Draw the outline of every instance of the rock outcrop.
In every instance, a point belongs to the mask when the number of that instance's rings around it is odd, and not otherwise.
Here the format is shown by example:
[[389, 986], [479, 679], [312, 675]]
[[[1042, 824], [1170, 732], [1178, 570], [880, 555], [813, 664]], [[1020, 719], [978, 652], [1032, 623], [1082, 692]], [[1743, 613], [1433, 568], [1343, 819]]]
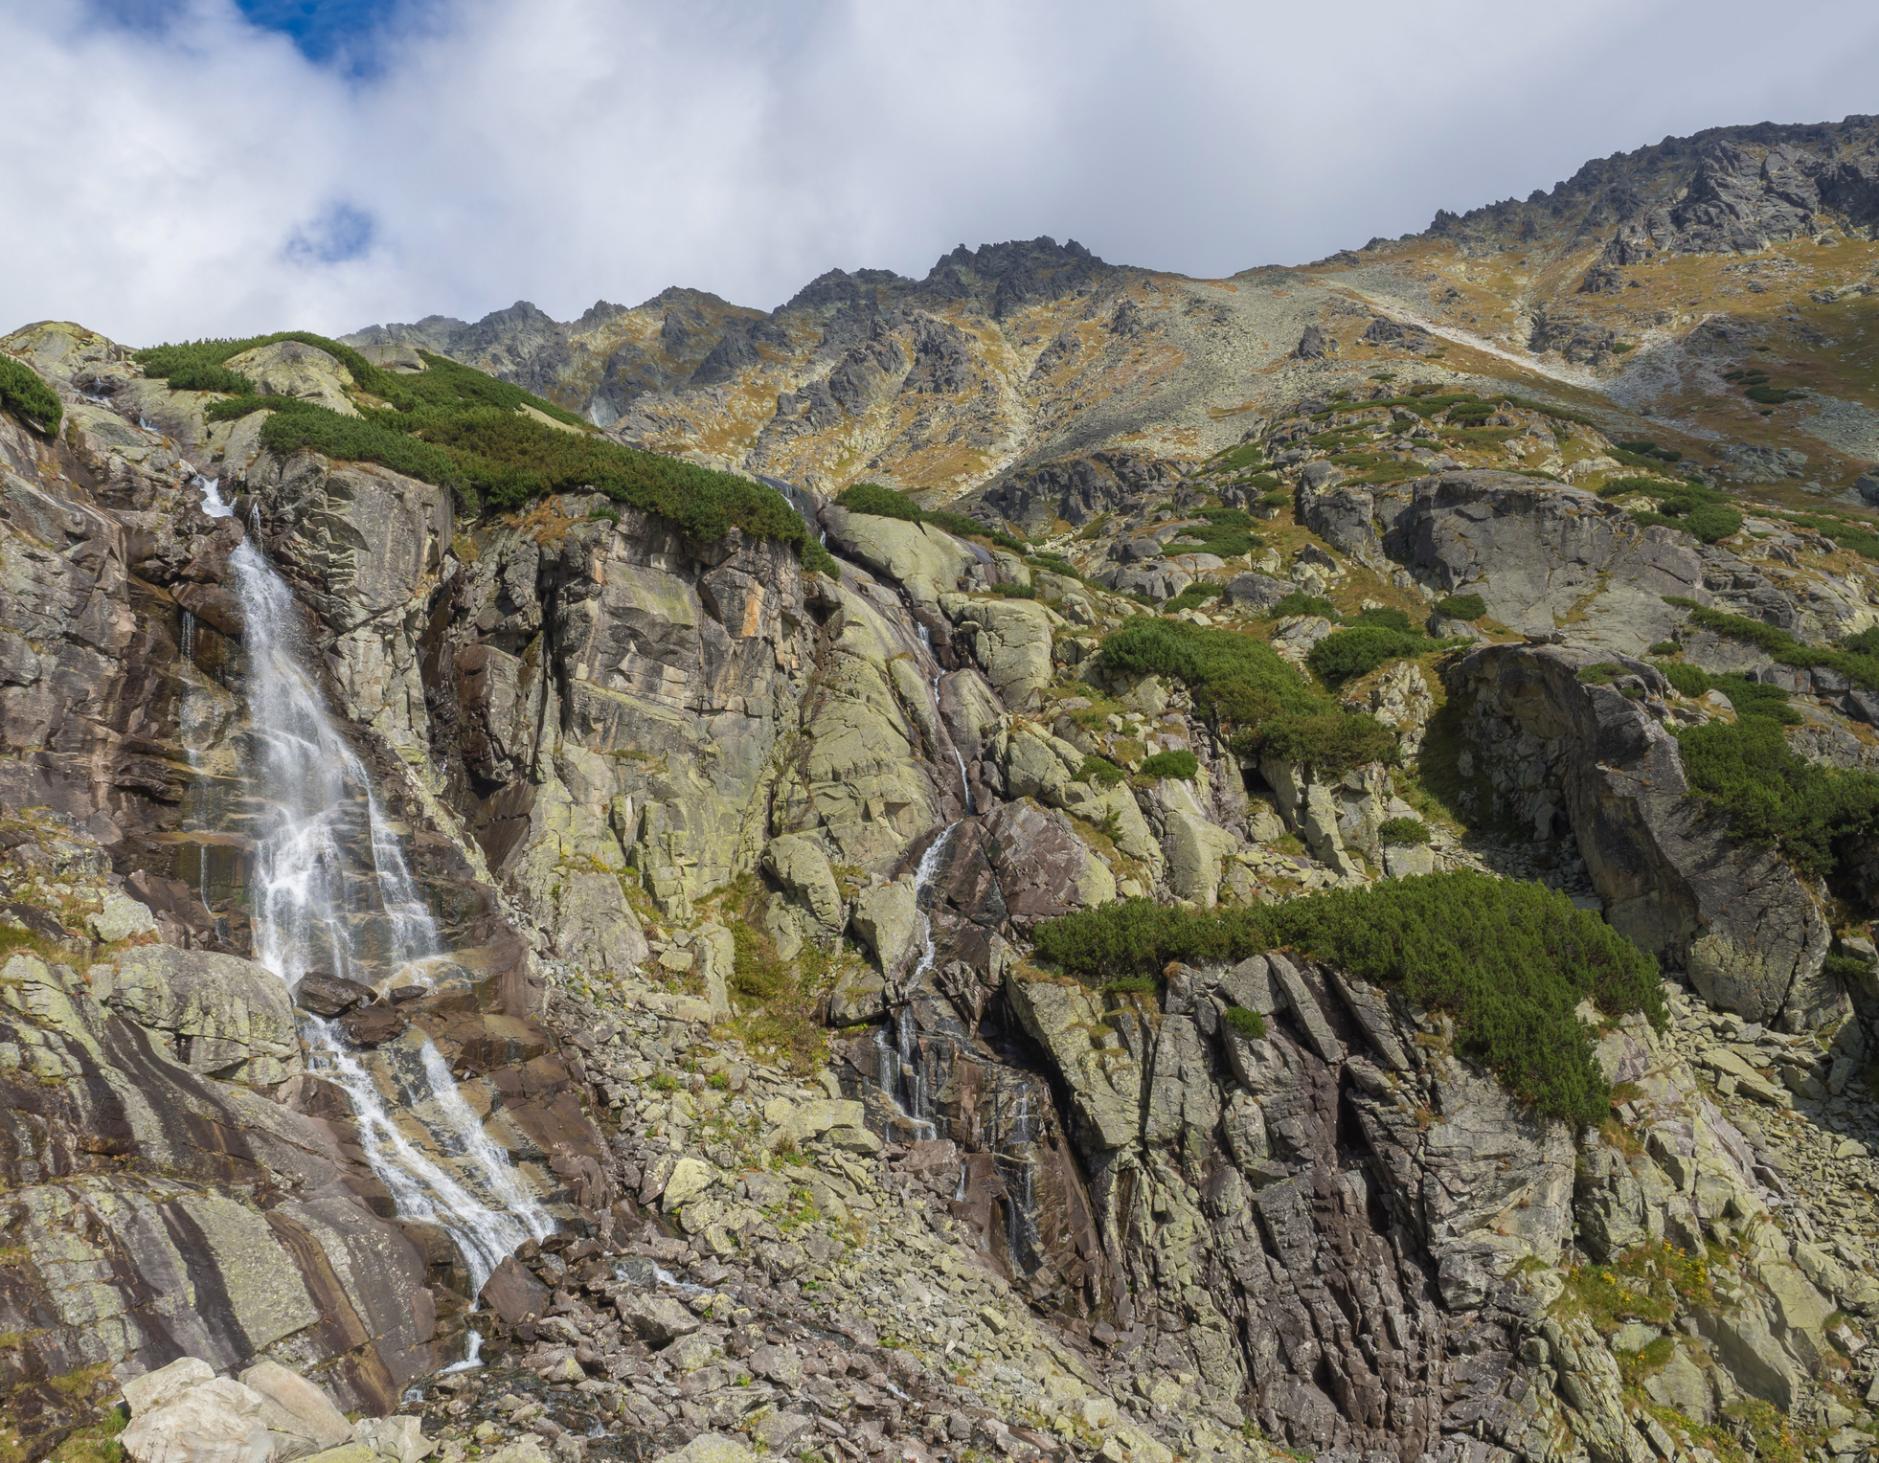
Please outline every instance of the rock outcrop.
[[[1798, 1030], [1828, 1025], [1845, 1015], [1846, 997], [1823, 972], [1830, 934], [1815, 891], [1807, 889], [1775, 851], [1746, 843], [1692, 792], [1683, 774], [1675, 739], [1647, 707], [1619, 686], [1587, 683], [1578, 673], [1599, 658], [1590, 652], [1551, 647], [1496, 646], [1475, 651], [1451, 669], [1448, 689], [1469, 743], [1468, 757], [1511, 819], [1531, 837], [1549, 845], [1570, 838], [1613, 926], [1684, 972], [1706, 1001], [1754, 1020]], [[1637, 686], [1664, 689], [1656, 672], [1640, 663], [1626, 667]]]

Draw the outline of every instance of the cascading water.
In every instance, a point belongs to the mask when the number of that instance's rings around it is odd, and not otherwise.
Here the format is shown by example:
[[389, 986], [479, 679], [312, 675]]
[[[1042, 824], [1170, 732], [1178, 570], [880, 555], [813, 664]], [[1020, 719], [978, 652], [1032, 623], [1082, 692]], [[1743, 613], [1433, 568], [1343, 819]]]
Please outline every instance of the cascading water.
[[[291, 592], [249, 535], [228, 561], [244, 617], [245, 696], [254, 748], [250, 788], [261, 810], [254, 833], [250, 900], [255, 958], [293, 987], [312, 971], [327, 971], [372, 985], [373, 977], [413, 970], [439, 953], [439, 934], [412, 876], [398, 835], [383, 816], [363, 761], [345, 739], [301, 659], [297, 617]], [[308, 1017], [302, 1032], [313, 1065], [346, 1092], [354, 1111], [364, 1154], [403, 1218], [437, 1224], [452, 1236], [470, 1271], [474, 1296], [501, 1262], [529, 1238], [545, 1239], [554, 1223], [473, 1114], [435, 1046], [425, 1037], [385, 1045], [374, 1052], [375, 1074], [346, 1044], [338, 1025]], [[233, 516], [214, 479], [198, 479], [204, 511], [213, 517]]]
[[[928, 684], [936, 726], [944, 733], [945, 725], [941, 702], [941, 682], [943, 673], [933, 647], [930, 631], [925, 623], [915, 622], [921, 644], [934, 664], [934, 669]], [[947, 746], [955, 762], [960, 786], [964, 811], [969, 816], [976, 813], [975, 800], [970, 786], [966, 764], [957, 744], [947, 735]]]
[[[931, 1118], [927, 1079], [910, 1003], [900, 1006], [891, 1039], [885, 1024], [875, 1030], [879, 1084], [919, 1139], [932, 1139], [938, 1130]], [[959, 825], [955, 823], [944, 829], [923, 854], [916, 868], [914, 883], [915, 904], [920, 924], [920, 954], [906, 981], [910, 990], [931, 969], [937, 957], [935, 934], [929, 906], [931, 887], [942, 865], [947, 848]]]

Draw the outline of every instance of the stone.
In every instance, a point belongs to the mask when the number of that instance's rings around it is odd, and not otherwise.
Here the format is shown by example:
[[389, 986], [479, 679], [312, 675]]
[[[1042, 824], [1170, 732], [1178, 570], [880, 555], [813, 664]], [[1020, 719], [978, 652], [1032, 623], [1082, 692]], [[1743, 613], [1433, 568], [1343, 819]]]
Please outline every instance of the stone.
[[654, 1292], [635, 1291], [621, 1296], [616, 1300], [616, 1308], [622, 1319], [642, 1340], [655, 1347], [662, 1347], [699, 1330], [701, 1322], [689, 1309], [672, 1297]]
[[756, 1456], [744, 1443], [729, 1435], [714, 1433], [705, 1433], [694, 1438], [681, 1448], [660, 1455], [654, 1463], [756, 1463]]
[[148, 906], [138, 900], [112, 889], [104, 895], [101, 909], [88, 917], [87, 923], [94, 937], [104, 943], [109, 944], [146, 935], [153, 935], [159, 930], [156, 918]]
[[293, 993], [294, 1005], [324, 1018], [333, 1018], [376, 998], [372, 988], [327, 972], [309, 972], [302, 976]]
[[206, 1362], [194, 1357], [182, 1357], [155, 1370], [132, 1378], [123, 1384], [124, 1399], [133, 1416], [154, 1410], [192, 1388], [213, 1379], [216, 1371]]
[[710, 1164], [689, 1156], [678, 1158], [666, 1181], [661, 1199], [662, 1206], [669, 1212], [674, 1212], [715, 1183], [718, 1177], [717, 1172]]
[[132, 1463], [271, 1463], [275, 1446], [262, 1416], [263, 1399], [241, 1384], [221, 1377], [192, 1386], [159, 1406], [133, 1417], [118, 1441]]
[[509, 1324], [514, 1325], [546, 1312], [551, 1299], [549, 1290], [511, 1255], [495, 1268], [478, 1298]]
[[200, 1073], [262, 1084], [279, 1082], [299, 1068], [299, 1039], [289, 991], [279, 977], [261, 965], [238, 957], [151, 943], [121, 950], [108, 966], [93, 967], [93, 990], [101, 1002], [170, 1042], [185, 1065]]
[[860, 891], [852, 920], [856, 935], [871, 953], [879, 970], [886, 975], [896, 974], [906, 962], [913, 949], [919, 925], [915, 896], [910, 881], [897, 881], [890, 884], [876, 885]]
[[366, 1418], [353, 1425], [353, 1439], [371, 1450], [377, 1457], [395, 1463], [418, 1463], [436, 1450], [436, 1444], [423, 1436], [420, 1418], [407, 1415], [395, 1415], [381, 1418]]
[[352, 1425], [320, 1387], [274, 1361], [262, 1360], [241, 1373], [241, 1383], [262, 1398], [261, 1418], [272, 1432], [307, 1441], [307, 1451], [336, 1446], [352, 1437]]
[[772, 839], [765, 849], [764, 866], [782, 886], [804, 904], [823, 928], [831, 933], [840, 931], [843, 921], [843, 901], [827, 856], [815, 840], [805, 835], [791, 834]]

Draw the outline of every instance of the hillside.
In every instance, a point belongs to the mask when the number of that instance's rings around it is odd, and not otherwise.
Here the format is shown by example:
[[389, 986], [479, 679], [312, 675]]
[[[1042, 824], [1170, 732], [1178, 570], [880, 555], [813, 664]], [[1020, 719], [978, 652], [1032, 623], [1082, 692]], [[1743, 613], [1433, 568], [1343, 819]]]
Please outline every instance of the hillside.
[[1358, 388], [1377, 372], [1414, 368], [1417, 378], [1472, 391], [1515, 390], [1595, 413], [1618, 437], [1660, 435], [1730, 482], [1848, 488], [1879, 455], [1879, 243], [1879, 122], [1855, 117], [1838, 124], [1722, 128], [1591, 163], [1552, 191], [1435, 219], [1429, 231], [1294, 269], [1262, 267], [1212, 282], [1110, 265], [1051, 239], [954, 250], [918, 282], [881, 271], [829, 272], [768, 315], [676, 289], [629, 311], [601, 305], [566, 327], [521, 304], [471, 325], [437, 320], [361, 331], [354, 343], [423, 343], [536, 390], [645, 445], [830, 491], [863, 478], [949, 497], [1007, 471], [1121, 446], [1189, 463], [1235, 441], [1259, 415], [1307, 392]]
[[[757, 1459], [1445, 1460], [1449, 1463], [1859, 1463], [1879, 1435], [1879, 534], [1869, 453], [1827, 443], [1823, 418], [1862, 430], [1873, 125], [1858, 118], [1830, 129], [1733, 128], [1592, 165], [1558, 189], [1308, 266], [1198, 282], [1110, 264], [1050, 240], [955, 250], [922, 279], [832, 271], [769, 315], [684, 290], [561, 325], [523, 304], [487, 319], [133, 348], [66, 321], [0, 336], [0, 1460], [288, 1463], [757, 1463]], [[1613, 339], [1552, 332], [1568, 306]]]

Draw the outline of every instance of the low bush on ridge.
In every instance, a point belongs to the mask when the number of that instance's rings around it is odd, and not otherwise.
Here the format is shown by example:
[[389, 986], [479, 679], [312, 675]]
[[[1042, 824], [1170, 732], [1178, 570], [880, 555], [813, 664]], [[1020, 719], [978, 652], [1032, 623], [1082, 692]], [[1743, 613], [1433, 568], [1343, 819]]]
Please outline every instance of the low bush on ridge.
[[[625, 446], [599, 433], [572, 413], [517, 387], [440, 356], [420, 351], [426, 370], [407, 374], [379, 369], [350, 347], [303, 331], [274, 335], [153, 347], [135, 355], [146, 374], [166, 380], [173, 388], [231, 393], [207, 409], [211, 420], [229, 420], [260, 411], [271, 413], [261, 429], [261, 444], [280, 455], [306, 449], [339, 460], [369, 461], [450, 490], [466, 511], [514, 509], [549, 493], [590, 489], [665, 520], [696, 542], [715, 542], [732, 529], [791, 545], [809, 568], [830, 571], [834, 563], [784, 497], [755, 481]], [[284, 341], [305, 343], [338, 359], [364, 397], [356, 418], [295, 398], [267, 396], [226, 363], [250, 349]]]
[[1398, 991], [1414, 1006], [1453, 1016], [1457, 1052], [1491, 1071], [1514, 1095], [1543, 1115], [1589, 1127], [1607, 1114], [1609, 1091], [1592, 1056], [1592, 1036], [1575, 1012], [1588, 996], [1609, 1017], [1640, 1011], [1660, 1027], [1666, 1017], [1655, 961], [1556, 890], [1470, 871], [1457, 871], [1299, 897], [1275, 904], [1206, 911], [1130, 899], [1043, 922], [1034, 934], [1041, 959], [1094, 982], [1157, 977], [1170, 962], [1217, 965], [1282, 947]]

